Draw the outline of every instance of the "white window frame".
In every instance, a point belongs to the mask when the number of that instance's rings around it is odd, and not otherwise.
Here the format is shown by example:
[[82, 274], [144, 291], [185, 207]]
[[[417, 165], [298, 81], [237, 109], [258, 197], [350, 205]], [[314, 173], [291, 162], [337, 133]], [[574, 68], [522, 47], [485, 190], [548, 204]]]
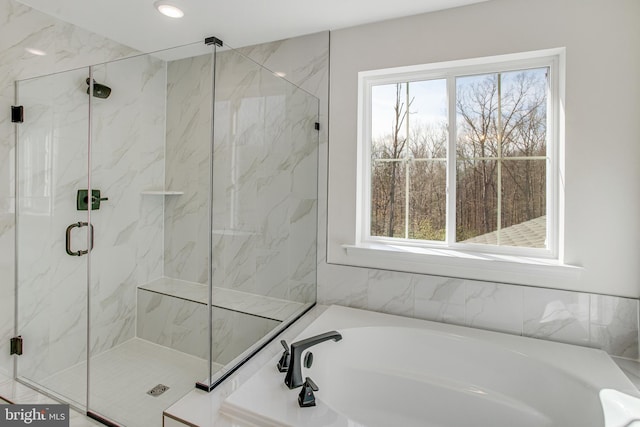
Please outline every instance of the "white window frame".
[[[514, 54], [359, 72], [358, 77], [358, 129], [356, 230], [355, 245], [346, 245], [345, 249], [362, 248], [382, 250], [388, 254], [393, 252], [409, 254], [408, 258], [415, 260], [425, 250], [442, 255], [451, 255], [459, 259], [461, 253], [478, 253], [524, 259], [529, 263], [534, 259], [562, 263], [563, 231], [562, 223], [563, 207], [560, 185], [563, 149], [561, 100], [564, 87], [564, 48]], [[543, 67], [549, 67], [549, 95], [547, 99], [547, 201], [546, 205], [547, 225], [547, 248], [531, 248], [463, 243], [455, 242], [456, 158], [455, 152], [456, 106], [455, 78], [468, 75], [502, 72]], [[372, 86], [433, 79], [446, 79], [448, 99], [447, 205], [447, 223], [446, 238], [444, 242], [371, 236], [371, 124], [372, 120], [371, 93]]]

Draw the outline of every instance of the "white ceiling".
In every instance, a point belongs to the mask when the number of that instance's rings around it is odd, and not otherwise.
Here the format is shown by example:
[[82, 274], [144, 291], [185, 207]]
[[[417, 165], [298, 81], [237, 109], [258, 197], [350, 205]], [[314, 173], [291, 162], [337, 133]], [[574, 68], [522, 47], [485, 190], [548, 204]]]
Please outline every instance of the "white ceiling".
[[313, 2], [306, 0], [229, 0], [222, 2], [215, 0], [172, 0], [171, 2], [183, 9], [185, 16], [180, 19], [172, 19], [159, 14], [153, 6], [154, 0], [17, 0], [22, 3], [62, 20], [76, 25], [143, 52], [149, 52], [199, 41], [210, 35], [216, 36], [232, 47], [239, 47], [327, 30], [333, 30], [361, 24], [481, 2], [487, 0], [317, 0]]

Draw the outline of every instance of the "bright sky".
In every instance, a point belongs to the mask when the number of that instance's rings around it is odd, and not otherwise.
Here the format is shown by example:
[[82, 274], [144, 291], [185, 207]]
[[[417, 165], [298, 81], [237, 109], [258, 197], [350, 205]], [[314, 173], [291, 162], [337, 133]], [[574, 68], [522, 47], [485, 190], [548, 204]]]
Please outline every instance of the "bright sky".
[[[447, 102], [446, 79], [409, 82], [409, 99], [415, 98], [410, 109], [410, 128], [421, 123], [434, 125], [438, 123], [447, 122]], [[377, 139], [382, 136], [391, 134], [394, 120], [394, 107], [396, 100], [396, 84], [386, 84], [372, 87], [372, 139]], [[486, 78], [496, 76], [494, 73], [459, 77], [455, 80], [459, 91], [462, 86], [471, 86], [479, 83]], [[504, 94], [514, 87], [517, 75], [521, 74], [523, 70], [500, 73]], [[547, 68], [539, 68], [524, 71], [532, 78], [536, 79], [538, 83], [545, 87]], [[401, 102], [406, 105], [406, 84], [401, 84]], [[403, 124], [401, 135], [405, 134], [406, 124]]]
[[[409, 82], [409, 99], [415, 98], [410, 109], [410, 126], [414, 127], [417, 123], [434, 124], [447, 121], [447, 106], [446, 79], [413, 82]], [[372, 135], [373, 139], [392, 133], [394, 118], [394, 107], [396, 100], [396, 84], [389, 84], [372, 87]], [[401, 94], [401, 102], [406, 105], [406, 85], [402, 83]], [[402, 134], [406, 133], [403, 128]]]

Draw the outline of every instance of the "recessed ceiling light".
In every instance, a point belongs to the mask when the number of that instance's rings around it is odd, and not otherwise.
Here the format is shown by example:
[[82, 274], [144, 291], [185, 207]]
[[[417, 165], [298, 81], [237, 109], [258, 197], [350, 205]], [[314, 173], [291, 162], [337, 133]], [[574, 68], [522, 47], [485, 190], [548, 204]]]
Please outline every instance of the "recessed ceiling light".
[[158, 1], [153, 4], [159, 12], [166, 16], [173, 18], [180, 18], [184, 16], [184, 13], [181, 9], [174, 5], [165, 1]]
[[46, 54], [47, 53], [43, 51], [38, 49], [28, 47], [24, 49], [26, 50], [25, 51], [31, 54], [38, 56], [45, 56]]

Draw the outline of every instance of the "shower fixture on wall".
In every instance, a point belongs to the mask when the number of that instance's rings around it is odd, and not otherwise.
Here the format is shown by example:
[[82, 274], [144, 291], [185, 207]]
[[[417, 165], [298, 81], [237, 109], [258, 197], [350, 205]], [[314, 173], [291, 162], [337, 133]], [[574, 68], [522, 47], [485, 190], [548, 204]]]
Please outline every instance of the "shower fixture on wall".
[[[97, 83], [94, 78], [93, 83], [93, 96], [99, 98], [104, 99], [108, 98], [111, 92], [111, 88], [105, 85]], [[86, 84], [90, 86], [90, 78], [86, 78]], [[86, 94], [89, 94], [90, 89], [88, 86]]]

